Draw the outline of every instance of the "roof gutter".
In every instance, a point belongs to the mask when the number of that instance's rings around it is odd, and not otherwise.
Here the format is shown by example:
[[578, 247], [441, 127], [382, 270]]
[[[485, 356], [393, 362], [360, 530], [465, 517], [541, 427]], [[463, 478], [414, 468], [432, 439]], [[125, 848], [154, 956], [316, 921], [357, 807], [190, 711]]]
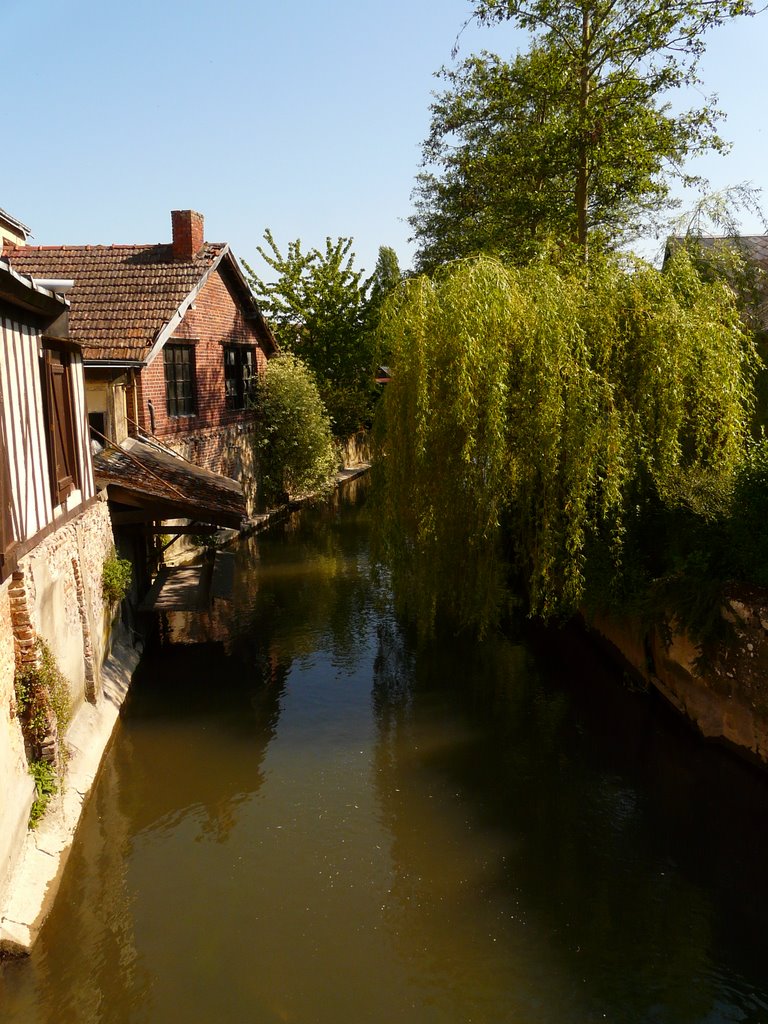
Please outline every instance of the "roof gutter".
[[57, 294], [65, 294], [72, 290], [75, 283], [73, 279], [55, 279], [31, 278], [34, 285], [44, 288]]

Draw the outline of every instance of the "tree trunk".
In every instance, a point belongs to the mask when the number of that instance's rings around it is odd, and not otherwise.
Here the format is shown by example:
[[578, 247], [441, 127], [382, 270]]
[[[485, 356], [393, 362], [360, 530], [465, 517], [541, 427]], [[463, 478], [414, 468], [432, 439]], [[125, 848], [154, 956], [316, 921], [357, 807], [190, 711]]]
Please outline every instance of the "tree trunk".
[[576, 193], [577, 219], [577, 242], [582, 251], [584, 262], [588, 257], [588, 154], [587, 117], [589, 105], [590, 79], [589, 58], [591, 38], [591, 21], [589, 7], [585, 4], [582, 10], [582, 38], [580, 76], [578, 165], [577, 170]]

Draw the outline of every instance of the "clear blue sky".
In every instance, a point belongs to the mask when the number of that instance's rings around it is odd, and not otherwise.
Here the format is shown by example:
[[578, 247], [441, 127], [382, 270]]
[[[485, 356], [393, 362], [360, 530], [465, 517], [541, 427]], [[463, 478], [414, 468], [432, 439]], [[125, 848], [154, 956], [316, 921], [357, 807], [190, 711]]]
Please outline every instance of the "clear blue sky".
[[[272, 2], [261, 0], [71, 0], [0, 0], [3, 80], [1, 206], [32, 228], [35, 244], [167, 241], [170, 235], [170, 209], [191, 207], [205, 214], [207, 240], [230, 242], [237, 256], [257, 265], [256, 246], [268, 226], [282, 246], [299, 236], [306, 246], [322, 244], [325, 236], [353, 236], [359, 265], [372, 269], [380, 243], [394, 246], [403, 267], [410, 265], [409, 225], [410, 195], [429, 121], [430, 93], [437, 85], [432, 72], [451, 61], [450, 50], [471, 8], [466, 0], [355, 0]], [[767, 14], [713, 32], [702, 68], [705, 95], [715, 91], [728, 117], [722, 133], [734, 143], [730, 156], [708, 159], [702, 169], [718, 187], [746, 180], [768, 187], [768, 154], [764, 66], [768, 56]], [[461, 38], [461, 55], [484, 48], [509, 56], [526, 38], [507, 27], [467, 30]], [[762, 230], [754, 223], [745, 223], [744, 231]]]

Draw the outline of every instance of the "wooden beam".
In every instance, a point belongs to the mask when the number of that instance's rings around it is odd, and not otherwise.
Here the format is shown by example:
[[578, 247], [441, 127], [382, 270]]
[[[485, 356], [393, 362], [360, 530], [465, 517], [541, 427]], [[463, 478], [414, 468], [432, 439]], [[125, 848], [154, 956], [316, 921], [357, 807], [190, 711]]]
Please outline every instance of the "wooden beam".
[[192, 535], [196, 534], [203, 535], [216, 533], [221, 528], [216, 526], [197, 524], [189, 524], [191, 525], [179, 526], [164, 525], [158, 526], [148, 526], [146, 532], [152, 535], [167, 535], [171, 536]]
[[111, 508], [111, 518], [114, 525], [150, 524], [153, 520], [150, 515], [144, 510], [135, 511], [119, 510]]
[[138, 507], [144, 509], [144, 519], [137, 522], [157, 520], [162, 521], [172, 519], [187, 519], [198, 522], [204, 515], [209, 516], [219, 528], [228, 528], [239, 529], [242, 517], [237, 513], [203, 507], [191, 498], [185, 502], [161, 499], [126, 489], [113, 483], [108, 483], [108, 493], [111, 506], [113, 502], [133, 508]]

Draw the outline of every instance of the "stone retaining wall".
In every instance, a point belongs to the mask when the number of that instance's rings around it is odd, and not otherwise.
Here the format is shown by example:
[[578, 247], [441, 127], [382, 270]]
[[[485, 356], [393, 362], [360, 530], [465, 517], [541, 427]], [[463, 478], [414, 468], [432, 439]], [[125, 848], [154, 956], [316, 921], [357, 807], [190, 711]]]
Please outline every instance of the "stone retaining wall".
[[753, 588], [740, 588], [729, 595], [721, 611], [724, 629], [722, 638], [701, 648], [679, 628], [667, 632], [657, 628], [646, 630], [636, 621], [603, 615], [594, 617], [589, 624], [647, 683], [655, 688], [706, 737], [726, 742], [738, 752], [768, 767], [768, 594]]
[[110, 622], [104, 611], [101, 579], [102, 567], [113, 546], [112, 528], [106, 501], [96, 501], [81, 514], [50, 534], [20, 560], [17, 569], [0, 587], [0, 788], [4, 797], [0, 801], [0, 903], [6, 890], [25, 838], [34, 788], [28, 769], [21, 726], [17, 713], [13, 681], [16, 669], [39, 659], [38, 636], [45, 640], [68, 683], [74, 711], [85, 702], [96, 703], [101, 695], [101, 668], [110, 643]]
[[372, 459], [372, 454], [369, 436], [366, 431], [362, 430], [355, 434], [349, 437], [341, 447], [341, 460], [343, 466], [351, 468], [371, 463]]

